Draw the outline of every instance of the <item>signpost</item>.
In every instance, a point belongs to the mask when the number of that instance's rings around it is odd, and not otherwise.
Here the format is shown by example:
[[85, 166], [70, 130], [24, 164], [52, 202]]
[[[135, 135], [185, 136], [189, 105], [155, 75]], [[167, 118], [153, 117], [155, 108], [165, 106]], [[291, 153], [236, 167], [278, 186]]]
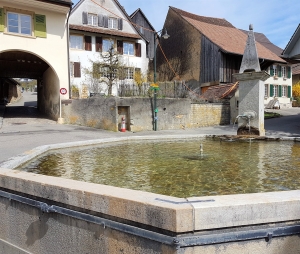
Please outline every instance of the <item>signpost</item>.
[[61, 116], [61, 108], [62, 110], [61, 101], [61, 95], [63, 95], [67, 94], [67, 89], [65, 88], [60, 88], [60, 97], [59, 95], [60, 101], [60, 116], [58, 120], [58, 123], [63, 123], [63, 120]]

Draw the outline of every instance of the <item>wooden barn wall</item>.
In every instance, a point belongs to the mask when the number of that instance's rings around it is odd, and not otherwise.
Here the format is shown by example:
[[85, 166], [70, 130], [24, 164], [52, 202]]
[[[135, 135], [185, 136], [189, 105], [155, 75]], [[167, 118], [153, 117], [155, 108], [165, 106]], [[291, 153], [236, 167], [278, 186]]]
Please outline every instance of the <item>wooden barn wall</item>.
[[149, 43], [147, 46], [147, 57], [151, 59], [155, 58], [154, 57], [154, 34], [152, 31], [152, 29], [147, 21], [144, 17], [140, 12], [137, 12], [135, 16], [132, 18], [132, 22], [141, 26], [146, 29], [144, 29], [140, 30], [140, 27], [137, 27], [138, 30], [142, 32], [142, 33], [149, 42]]
[[214, 82], [218, 82], [220, 78], [220, 73], [221, 53], [218, 46], [217, 46], [204, 36], [202, 36], [201, 39], [201, 53], [200, 62], [201, 64], [200, 83]]
[[237, 81], [233, 78], [232, 74], [240, 72], [239, 71], [242, 60], [242, 56], [234, 55], [230, 54], [226, 54], [222, 52], [221, 53], [220, 75], [220, 83], [231, 83]]

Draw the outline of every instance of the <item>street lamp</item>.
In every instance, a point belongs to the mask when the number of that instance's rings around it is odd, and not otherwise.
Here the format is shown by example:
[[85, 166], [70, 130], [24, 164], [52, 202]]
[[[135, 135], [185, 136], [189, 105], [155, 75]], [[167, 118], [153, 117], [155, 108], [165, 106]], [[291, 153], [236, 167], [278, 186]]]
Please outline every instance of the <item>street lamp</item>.
[[[156, 49], [157, 45], [156, 44], [156, 40], [158, 37], [159, 33], [161, 33], [163, 29], [157, 32], [154, 32], [154, 85], [152, 88], [154, 91], [154, 103], [153, 107], [154, 111], [154, 131], [157, 131], [157, 119], [158, 121], [157, 115], [158, 111], [157, 106], [157, 91], [159, 90], [159, 86], [156, 83]], [[165, 31], [164, 35], [161, 36], [162, 38], [167, 39], [171, 36], [169, 35], [168, 34], [166, 28]]]

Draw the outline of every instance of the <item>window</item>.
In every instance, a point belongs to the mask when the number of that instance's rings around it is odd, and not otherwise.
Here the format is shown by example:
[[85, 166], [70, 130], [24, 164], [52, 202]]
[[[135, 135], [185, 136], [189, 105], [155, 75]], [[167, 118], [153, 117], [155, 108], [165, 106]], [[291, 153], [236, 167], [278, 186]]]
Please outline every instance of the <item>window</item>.
[[112, 40], [107, 39], [103, 39], [102, 46], [102, 51], [104, 52], [108, 52], [113, 46], [114, 48], [114, 41]]
[[81, 77], [81, 73], [80, 62], [71, 62], [70, 65], [70, 76], [73, 77]]
[[118, 29], [118, 20], [115, 18], [109, 18], [108, 21], [108, 28], [113, 29]]
[[284, 65], [282, 68], [282, 77], [285, 78], [286, 78], [286, 68]]
[[70, 48], [75, 49], [83, 49], [83, 36], [75, 35], [71, 35], [70, 38]]
[[277, 70], [277, 66], [275, 65], [273, 65], [273, 72], [274, 76], [277, 76], [278, 75]]
[[16, 33], [26, 35], [32, 35], [32, 28], [31, 19], [32, 19], [31, 15], [22, 14], [10, 12], [8, 12], [7, 15], [7, 31], [11, 33]]
[[278, 85], [274, 85], [273, 88], [273, 95], [274, 97], [278, 97]]
[[269, 97], [269, 90], [268, 86], [270, 85], [266, 84], [265, 85], [264, 96], [267, 97]]
[[88, 13], [88, 25], [97, 26], [98, 26], [98, 18], [96, 14], [92, 14]]
[[133, 79], [134, 75], [134, 69], [132, 68], [125, 68], [125, 79]]
[[287, 86], [285, 85], [282, 86], [281, 96], [283, 97], [287, 97]]
[[134, 44], [132, 43], [124, 42], [123, 45], [123, 54], [126, 55], [132, 55], [133, 57], [134, 53]]

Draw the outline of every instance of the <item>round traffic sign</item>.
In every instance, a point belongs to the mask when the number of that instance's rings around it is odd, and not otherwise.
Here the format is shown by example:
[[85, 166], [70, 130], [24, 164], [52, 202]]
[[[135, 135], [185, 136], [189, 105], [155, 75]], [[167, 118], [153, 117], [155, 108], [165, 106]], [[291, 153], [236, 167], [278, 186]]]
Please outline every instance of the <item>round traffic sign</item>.
[[67, 94], [67, 89], [65, 88], [61, 88], [60, 91], [61, 94], [63, 95]]

